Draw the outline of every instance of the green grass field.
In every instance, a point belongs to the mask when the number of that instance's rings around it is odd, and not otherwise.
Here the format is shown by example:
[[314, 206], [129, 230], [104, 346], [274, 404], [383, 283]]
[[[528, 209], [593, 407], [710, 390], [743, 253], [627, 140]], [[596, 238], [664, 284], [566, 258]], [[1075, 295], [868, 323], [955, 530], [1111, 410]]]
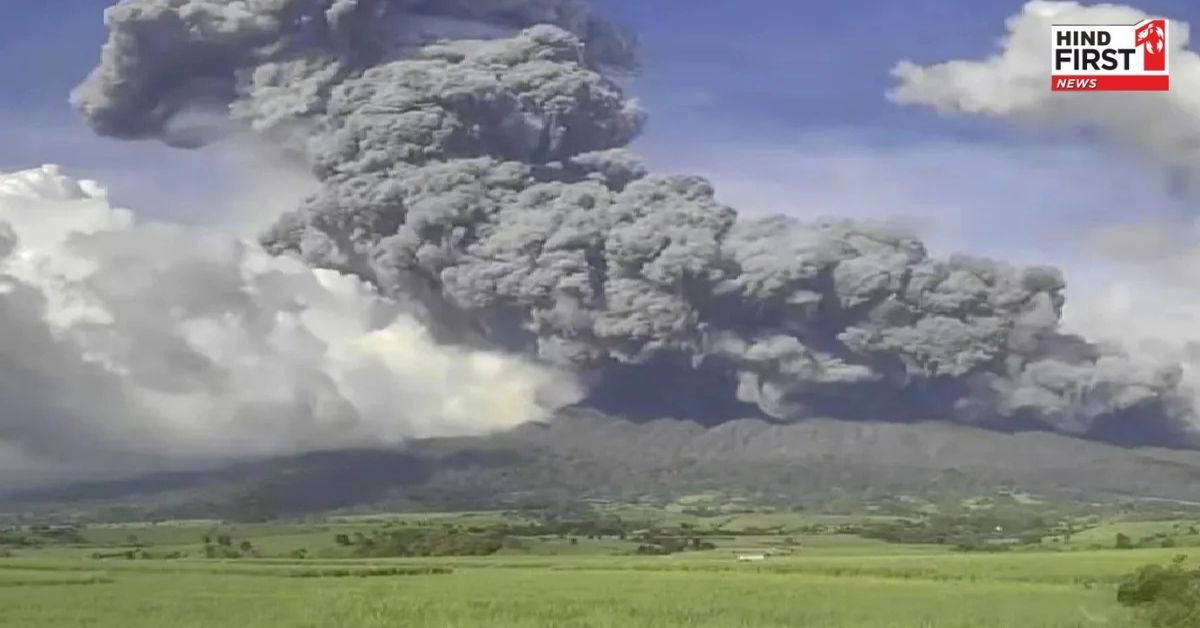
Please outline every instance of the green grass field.
[[[237, 626], [271, 628], [342, 626], [360, 628], [391, 626], [486, 627], [640, 626], [769, 627], [1065, 627], [1134, 625], [1125, 610], [1117, 606], [1108, 582], [1087, 588], [1077, 581], [1098, 574], [1116, 576], [1153, 557], [1140, 552], [971, 557], [921, 554], [916, 556], [787, 558], [759, 565], [740, 564], [726, 557], [670, 557], [614, 558], [605, 557], [501, 558], [405, 561], [315, 561], [279, 562], [139, 561], [113, 562], [103, 573], [87, 562], [10, 560], [0, 564], [0, 626], [126, 628]], [[432, 563], [451, 569], [452, 573], [417, 575], [369, 575], [380, 565], [428, 566]]]
[[[1159, 533], [1187, 537], [1191, 521], [1107, 521], [1076, 533], [1070, 543], [1060, 542], [996, 553], [955, 551], [947, 546], [896, 544], [844, 533], [808, 534], [789, 532], [816, 524], [860, 523], [864, 518], [769, 514], [693, 518], [666, 511], [660, 519], [707, 529], [718, 548], [667, 555], [635, 556], [636, 542], [613, 538], [530, 537], [487, 557], [357, 558], [351, 550], [334, 542], [334, 536], [407, 525], [430, 528], [512, 523], [521, 519], [496, 513], [340, 516], [317, 523], [227, 524], [211, 521], [88, 526], [80, 530], [85, 543], [8, 548], [0, 560], [0, 627], [25, 628], [291, 628], [424, 626], [453, 628], [618, 627], [1010, 628], [1142, 627], [1142, 623], [1116, 601], [1115, 588], [1120, 579], [1146, 563], [1164, 564], [1181, 553], [1200, 561], [1200, 550], [1186, 547], [1121, 550], [1088, 548], [1111, 544], [1115, 533], [1147, 538]], [[202, 539], [220, 534], [251, 543], [254, 553], [238, 559], [204, 559]], [[178, 551], [185, 558], [126, 558], [122, 555], [136, 544], [152, 555]], [[778, 528], [774, 533], [725, 534], [726, 530]], [[738, 561], [740, 553], [769, 553], [761, 562]], [[289, 558], [303, 548], [310, 559]]]

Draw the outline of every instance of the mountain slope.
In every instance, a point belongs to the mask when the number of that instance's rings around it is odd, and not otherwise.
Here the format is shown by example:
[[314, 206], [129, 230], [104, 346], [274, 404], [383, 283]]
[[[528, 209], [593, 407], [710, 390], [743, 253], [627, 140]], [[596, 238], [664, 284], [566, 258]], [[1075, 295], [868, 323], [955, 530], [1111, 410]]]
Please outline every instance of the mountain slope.
[[1052, 434], [1034, 432], [1009, 434], [942, 423], [863, 423], [816, 419], [786, 426], [748, 418], [711, 427], [673, 419], [636, 423], [588, 411], [569, 412], [551, 423], [526, 426], [492, 437], [435, 439], [415, 442], [403, 450], [333, 452], [236, 466], [212, 471], [163, 474], [114, 482], [75, 485], [9, 497], [6, 510], [85, 509], [116, 505], [135, 506], [162, 516], [213, 516], [257, 518], [360, 507], [423, 507], [476, 508], [505, 506], [538, 496], [562, 500], [589, 498], [628, 499], [650, 497], [668, 499], [700, 491], [720, 490], [797, 502], [837, 494], [863, 495], [976, 493], [1001, 487], [1078, 496], [1124, 495], [1200, 501], [1200, 453], [1159, 449], [1128, 449]]

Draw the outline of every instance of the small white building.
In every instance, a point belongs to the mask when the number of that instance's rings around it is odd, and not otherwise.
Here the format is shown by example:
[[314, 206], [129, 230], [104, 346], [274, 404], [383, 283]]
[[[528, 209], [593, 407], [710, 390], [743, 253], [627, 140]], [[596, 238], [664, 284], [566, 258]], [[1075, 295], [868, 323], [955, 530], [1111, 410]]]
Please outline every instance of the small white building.
[[766, 554], [760, 553], [753, 554], [741, 554], [737, 557], [739, 561], [748, 562], [753, 562], [766, 560], [767, 557]]

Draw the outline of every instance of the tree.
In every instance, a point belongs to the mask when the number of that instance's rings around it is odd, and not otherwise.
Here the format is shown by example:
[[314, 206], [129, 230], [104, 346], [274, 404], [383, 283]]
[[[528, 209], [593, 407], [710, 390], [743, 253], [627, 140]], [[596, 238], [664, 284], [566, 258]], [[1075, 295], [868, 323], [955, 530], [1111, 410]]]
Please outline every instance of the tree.
[[253, 551], [253, 547], [251, 541], [245, 540], [239, 545], [239, 549], [244, 553], [249, 553]]
[[1123, 533], [1118, 533], [1116, 536], [1115, 547], [1118, 549], [1133, 549], [1133, 543], [1131, 537]]
[[223, 547], [232, 547], [232, 537], [227, 534], [222, 534], [217, 536], [217, 544]]
[[342, 546], [349, 546], [353, 544], [353, 543], [348, 535], [343, 533], [335, 535], [335, 544]]
[[1200, 624], [1200, 569], [1185, 569], [1182, 564], [1187, 557], [1179, 556], [1168, 566], [1150, 565], [1143, 567], [1123, 581], [1118, 588], [1117, 599], [1122, 605], [1137, 608], [1154, 628], [1192, 628]]

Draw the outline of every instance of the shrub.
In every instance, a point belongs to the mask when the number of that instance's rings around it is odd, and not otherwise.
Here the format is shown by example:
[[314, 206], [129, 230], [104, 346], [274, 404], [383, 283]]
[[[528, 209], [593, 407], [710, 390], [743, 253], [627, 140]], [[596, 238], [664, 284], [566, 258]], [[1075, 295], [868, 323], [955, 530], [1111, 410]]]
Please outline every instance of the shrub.
[[1149, 565], [1141, 568], [1122, 582], [1117, 590], [1117, 599], [1122, 605], [1137, 608], [1153, 628], [1193, 628], [1200, 625], [1200, 569], [1184, 569], [1183, 564], [1185, 557], [1179, 556], [1170, 566]]

